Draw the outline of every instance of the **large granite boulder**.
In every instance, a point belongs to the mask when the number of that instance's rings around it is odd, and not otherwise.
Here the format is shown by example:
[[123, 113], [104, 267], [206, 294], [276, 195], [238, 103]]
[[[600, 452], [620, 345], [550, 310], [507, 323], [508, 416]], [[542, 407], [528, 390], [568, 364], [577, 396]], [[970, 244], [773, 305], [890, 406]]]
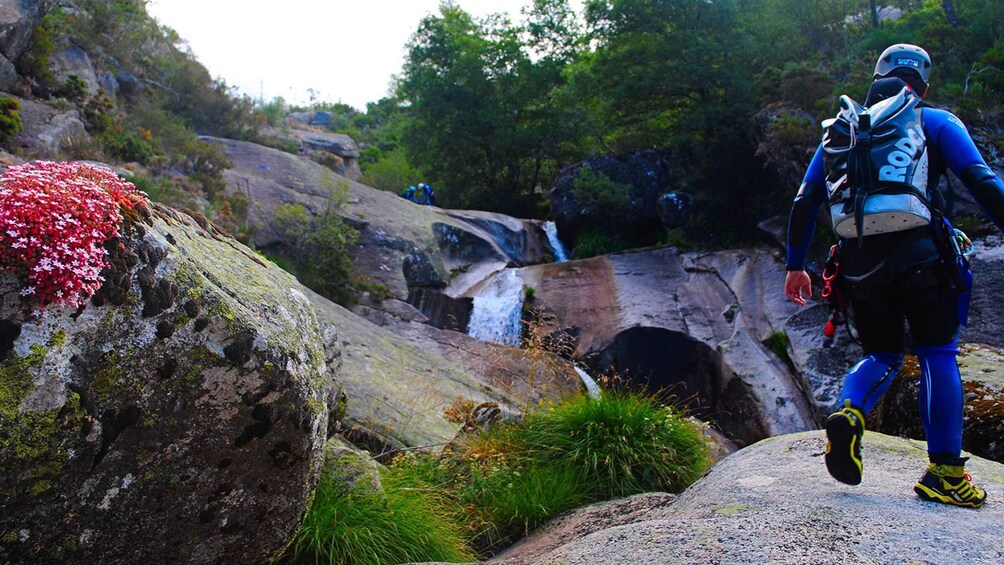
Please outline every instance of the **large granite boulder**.
[[[347, 196], [340, 213], [347, 222], [360, 231], [359, 243], [350, 253], [356, 272], [386, 287], [395, 298], [406, 299], [412, 286], [444, 290], [452, 296], [460, 296], [491, 273], [507, 265], [525, 265], [550, 259], [540, 223], [521, 221], [494, 214], [472, 214], [470, 222], [438, 208], [418, 205], [391, 193], [374, 189], [337, 175], [322, 165], [301, 157], [251, 143], [214, 138], [203, 138], [218, 145], [235, 165], [224, 173], [229, 191], [243, 193], [251, 199], [250, 221], [254, 227], [253, 240], [256, 247], [267, 248], [280, 240], [270, 226], [276, 207], [285, 203], [299, 203], [312, 213], [321, 213], [329, 207], [331, 191], [339, 185], [346, 187]], [[526, 226], [526, 233], [513, 235], [517, 224]]]
[[480, 382], [479, 386], [483, 393], [493, 397], [505, 407], [518, 408], [525, 402], [535, 403], [541, 400], [557, 401], [567, 395], [584, 392], [581, 378], [570, 363], [554, 352], [561, 347], [549, 347], [545, 332], [540, 333], [529, 348], [520, 349], [478, 339], [457, 331], [438, 328], [414, 316], [408, 317], [398, 309], [387, 307], [394, 301], [385, 301], [381, 310], [358, 305], [354, 310], [368, 320], [384, 328], [400, 339], [411, 349], [420, 349], [446, 360], [463, 374]]
[[[410, 335], [401, 335], [375, 324], [312, 292], [305, 291], [314, 308], [323, 335], [341, 350], [341, 367], [338, 376], [349, 398], [341, 433], [351, 441], [377, 454], [404, 447], [441, 445], [453, 438], [460, 427], [444, 415], [444, 410], [462, 399], [477, 403], [491, 401], [513, 406], [515, 399], [493, 383], [489, 383], [442, 356], [439, 351], [430, 349], [422, 340]], [[415, 323], [432, 330], [436, 328]]]
[[631, 186], [630, 212], [622, 220], [623, 224], [631, 227], [632, 231], [640, 233], [649, 232], [658, 233], [660, 225], [658, 199], [672, 188], [673, 183], [679, 179], [673, 153], [663, 150], [650, 149], [635, 152], [620, 156], [606, 156], [593, 158], [564, 169], [555, 180], [550, 192], [550, 201], [555, 223], [563, 241], [573, 247], [583, 228], [596, 220], [583, 213], [583, 206], [574, 193], [576, 175], [584, 168], [607, 177], [615, 183]]
[[703, 254], [685, 253], [667, 248], [528, 267], [516, 271], [526, 286], [534, 287], [535, 307], [555, 317], [558, 325], [575, 338], [573, 358], [585, 360], [598, 371], [613, 370], [636, 385], [651, 390], [668, 389], [701, 418], [708, 418], [731, 437], [747, 443], [772, 435], [810, 429], [818, 424], [815, 409], [789, 365], [786, 351], [777, 349], [778, 334], [795, 310], [779, 290], [784, 278], [783, 264], [770, 251], [746, 250]]
[[96, 95], [101, 87], [95, 68], [87, 53], [77, 46], [71, 45], [50, 57], [50, 69], [57, 80], [62, 84], [72, 76], [76, 76], [86, 84], [88, 97]]
[[926, 455], [919, 443], [868, 431], [863, 442], [864, 476], [862, 484], [852, 488], [829, 478], [822, 460], [826, 442], [822, 432], [812, 431], [767, 439], [725, 458], [705, 476], [680, 495], [645, 494], [626, 499], [602, 503], [566, 514], [488, 562], [510, 565], [547, 563], [578, 564], [788, 563], [996, 563], [1004, 561], [999, 531], [1004, 519], [1004, 505], [992, 503], [1004, 496], [1004, 465], [975, 457], [967, 465], [975, 480], [987, 490], [990, 502], [978, 512], [921, 501], [909, 487], [926, 466]]
[[20, 147], [20, 153], [41, 158], [50, 158], [54, 155], [65, 154], [73, 145], [89, 143], [91, 139], [76, 109], [63, 110], [27, 99], [13, 97], [19, 100], [22, 108], [19, 112], [23, 127], [22, 131], [14, 136], [10, 143]]
[[138, 224], [113, 253], [105, 284], [85, 307], [31, 310], [18, 298], [19, 282], [6, 272], [0, 278], [0, 469], [0, 563], [266, 562], [284, 548], [307, 509], [323, 457], [323, 448], [341, 405], [335, 374], [339, 354], [333, 328], [326, 328], [326, 343], [305, 290], [294, 278], [199, 218], [155, 205], [149, 224]]

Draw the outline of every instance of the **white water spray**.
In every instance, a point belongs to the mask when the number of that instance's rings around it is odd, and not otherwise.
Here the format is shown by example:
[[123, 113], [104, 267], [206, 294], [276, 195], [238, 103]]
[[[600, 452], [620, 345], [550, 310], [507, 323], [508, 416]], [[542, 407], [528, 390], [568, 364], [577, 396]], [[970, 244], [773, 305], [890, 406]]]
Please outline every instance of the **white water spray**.
[[480, 339], [517, 347], [520, 342], [522, 309], [524, 297], [522, 281], [517, 275], [515, 269], [504, 269], [496, 274], [493, 279], [483, 286], [473, 297], [473, 308], [468, 327], [468, 334]]
[[548, 238], [548, 240], [553, 250], [556, 262], [564, 262], [568, 261], [567, 253], [558, 235], [556, 225], [554, 221], [548, 221], [544, 223], [543, 228]]
[[594, 379], [584, 370], [577, 366], [573, 367], [586, 387], [589, 398], [599, 398], [601, 393], [601, 389]]

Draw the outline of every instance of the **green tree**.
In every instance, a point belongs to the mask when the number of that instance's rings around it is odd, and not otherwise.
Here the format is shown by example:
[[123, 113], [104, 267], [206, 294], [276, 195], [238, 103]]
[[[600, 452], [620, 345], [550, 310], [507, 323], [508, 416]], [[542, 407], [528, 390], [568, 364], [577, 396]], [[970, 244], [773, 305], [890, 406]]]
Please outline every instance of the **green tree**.
[[[555, 153], [560, 152], [561, 128], [554, 121], [552, 94], [568, 51], [560, 46], [560, 34], [553, 34], [555, 49], [542, 42], [545, 56], [538, 65], [531, 59], [525, 30], [496, 15], [479, 22], [454, 4], [444, 2], [438, 16], [425, 17], [409, 45], [409, 55], [398, 87], [398, 95], [409, 104], [410, 119], [405, 123], [403, 141], [410, 161], [428, 172], [447, 206], [484, 208], [519, 215], [535, 215], [546, 170], [554, 170]], [[543, 25], [535, 30], [539, 38], [548, 34]], [[556, 7], [563, 2], [550, 2]]]

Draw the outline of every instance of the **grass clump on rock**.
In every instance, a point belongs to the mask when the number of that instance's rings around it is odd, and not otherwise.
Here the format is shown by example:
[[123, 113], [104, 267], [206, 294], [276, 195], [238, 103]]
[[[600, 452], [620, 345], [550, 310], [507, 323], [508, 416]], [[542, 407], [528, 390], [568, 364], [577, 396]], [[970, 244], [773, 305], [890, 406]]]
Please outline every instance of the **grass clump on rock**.
[[338, 490], [336, 483], [322, 477], [313, 506], [291, 549], [299, 563], [399, 563], [413, 561], [470, 561], [475, 555], [490, 556], [549, 519], [565, 511], [594, 502], [649, 491], [680, 492], [705, 473], [711, 462], [701, 424], [641, 393], [608, 392], [599, 398], [576, 397], [558, 405], [540, 405], [515, 423], [499, 423], [458, 437], [441, 455], [413, 452], [398, 457], [389, 467], [381, 471], [382, 489], [355, 489], [349, 493]]
[[519, 423], [491, 427], [465, 437], [441, 458], [440, 468], [446, 471], [439, 481], [452, 485], [452, 492], [468, 515], [467, 523], [481, 526], [474, 533], [474, 547], [483, 554], [496, 551], [558, 513], [587, 504], [648, 491], [680, 492], [705, 473], [710, 464], [708, 447], [701, 425], [654, 398], [637, 392], [607, 392], [599, 398], [578, 397], [563, 403], [528, 412]]
[[384, 471], [381, 478], [382, 488], [359, 484], [348, 490], [338, 478], [329, 473], [322, 474], [312, 506], [282, 561], [288, 563], [326, 563], [351, 565], [400, 563], [430, 561], [469, 562], [475, 558], [462, 534], [460, 523], [455, 515], [456, 505], [436, 489], [414, 482], [408, 473]]

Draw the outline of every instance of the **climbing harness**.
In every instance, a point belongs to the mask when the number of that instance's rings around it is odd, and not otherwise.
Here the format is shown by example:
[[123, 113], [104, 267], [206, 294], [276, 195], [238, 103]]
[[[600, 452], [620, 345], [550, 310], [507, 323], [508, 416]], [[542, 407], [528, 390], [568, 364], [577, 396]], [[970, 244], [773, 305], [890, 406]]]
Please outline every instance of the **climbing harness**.
[[840, 267], [839, 254], [842, 243], [838, 243], [831, 246], [822, 274], [823, 282], [823, 288], [820, 294], [830, 307], [831, 314], [824, 327], [823, 332], [824, 336], [823, 347], [829, 347], [833, 344], [838, 326], [844, 325], [849, 336], [856, 342], [860, 343], [855, 336], [850, 327], [850, 319], [847, 313], [847, 304], [840, 287]]

